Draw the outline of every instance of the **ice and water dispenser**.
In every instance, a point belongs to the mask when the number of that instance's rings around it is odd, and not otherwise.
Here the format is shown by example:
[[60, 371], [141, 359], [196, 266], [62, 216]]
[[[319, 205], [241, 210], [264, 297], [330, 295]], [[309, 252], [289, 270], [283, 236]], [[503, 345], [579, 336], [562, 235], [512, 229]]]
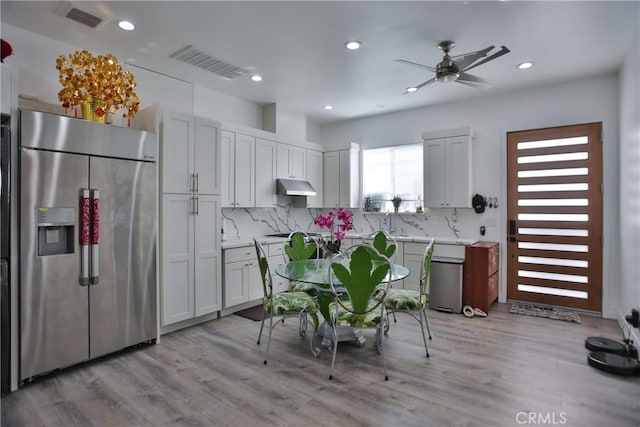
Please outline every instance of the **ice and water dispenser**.
[[73, 253], [75, 244], [75, 229], [76, 209], [67, 207], [38, 207], [37, 212], [38, 244], [38, 256], [47, 256]]

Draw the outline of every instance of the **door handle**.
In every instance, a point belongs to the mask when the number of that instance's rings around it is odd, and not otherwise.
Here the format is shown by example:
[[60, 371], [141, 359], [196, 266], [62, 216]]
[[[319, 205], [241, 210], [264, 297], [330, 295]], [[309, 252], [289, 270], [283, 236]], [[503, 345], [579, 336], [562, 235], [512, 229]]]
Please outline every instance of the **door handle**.
[[98, 190], [92, 189], [91, 194], [92, 209], [91, 212], [92, 225], [91, 240], [91, 269], [90, 284], [95, 285], [99, 284], [99, 249], [100, 227], [100, 194]]
[[510, 220], [509, 223], [509, 234], [514, 235], [518, 232], [517, 231], [516, 220]]
[[80, 273], [79, 282], [81, 286], [88, 286], [90, 282], [89, 275], [89, 268], [90, 256], [89, 249], [90, 209], [90, 193], [88, 189], [81, 189], [80, 200], [80, 217], [79, 221], [80, 229], [79, 235], [80, 239], [80, 250], [81, 254], [80, 263]]

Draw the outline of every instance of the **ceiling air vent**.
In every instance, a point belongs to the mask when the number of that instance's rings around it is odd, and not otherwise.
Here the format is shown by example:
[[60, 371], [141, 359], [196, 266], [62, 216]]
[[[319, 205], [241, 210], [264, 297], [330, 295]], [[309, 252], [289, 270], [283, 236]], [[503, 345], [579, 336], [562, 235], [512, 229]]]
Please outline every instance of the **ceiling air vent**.
[[58, 12], [60, 15], [96, 30], [99, 30], [112, 20], [113, 17], [106, 13], [100, 12], [84, 5], [74, 2], [64, 2], [58, 7]]
[[241, 67], [230, 64], [220, 59], [211, 56], [190, 46], [186, 46], [173, 54], [170, 57], [198, 67], [213, 73], [224, 79], [231, 80], [248, 72], [248, 70]]

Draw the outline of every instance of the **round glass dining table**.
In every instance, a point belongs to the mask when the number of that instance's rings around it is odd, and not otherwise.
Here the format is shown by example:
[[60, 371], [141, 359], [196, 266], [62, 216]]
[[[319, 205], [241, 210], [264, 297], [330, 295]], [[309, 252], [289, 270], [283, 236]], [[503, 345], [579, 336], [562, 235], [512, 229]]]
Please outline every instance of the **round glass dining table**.
[[[312, 259], [300, 261], [293, 261], [283, 265], [278, 265], [275, 270], [276, 274], [290, 280], [304, 282], [317, 285], [318, 290], [323, 291], [330, 290], [329, 273], [329, 267], [332, 261], [331, 259]], [[408, 268], [398, 264], [391, 264], [390, 272], [382, 281], [386, 282], [391, 274], [390, 282], [405, 279], [409, 274]], [[334, 285], [339, 286], [341, 283], [331, 271]], [[341, 262], [348, 268], [349, 259], [342, 259]], [[374, 260], [373, 266], [375, 269], [377, 263]]]
[[[292, 261], [282, 265], [278, 265], [275, 270], [276, 274], [289, 280], [294, 281], [309, 283], [313, 285], [317, 291], [317, 299], [319, 310], [326, 321], [330, 320], [329, 309], [329, 305], [332, 300], [332, 296], [329, 278], [329, 274], [333, 275], [332, 279], [335, 287], [340, 291], [341, 284], [333, 272], [329, 270], [330, 264], [335, 261], [328, 259], [308, 259], [310, 260]], [[399, 264], [391, 264], [390, 270], [385, 277], [382, 282], [387, 282], [390, 278], [391, 282], [401, 280], [409, 276], [409, 269]], [[359, 345], [364, 345], [364, 339], [359, 332], [347, 327], [338, 327], [340, 328], [338, 341], [354, 341]], [[329, 347], [331, 343], [329, 332], [320, 330], [320, 334], [323, 335], [322, 347]], [[340, 262], [348, 268], [349, 259], [341, 259]], [[373, 268], [377, 267], [376, 261], [373, 261]], [[325, 321], [324, 327], [329, 327]]]

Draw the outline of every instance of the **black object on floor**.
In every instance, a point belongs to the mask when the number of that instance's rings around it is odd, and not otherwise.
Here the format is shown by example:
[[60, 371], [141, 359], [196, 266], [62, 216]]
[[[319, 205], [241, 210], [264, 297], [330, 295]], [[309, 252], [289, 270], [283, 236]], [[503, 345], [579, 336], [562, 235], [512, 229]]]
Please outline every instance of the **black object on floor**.
[[[264, 310], [262, 305], [257, 306], [253, 307], [233, 313], [236, 315], [255, 321], [262, 321], [263, 317]], [[265, 318], [269, 318], [270, 314], [265, 312]]]
[[602, 337], [588, 337], [585, 341], [585, 348], [594, 352], [598, 352], [611, 353], [626, 357], [637, 358], [638, 354], [637, 349], [632, 345], [626, 345], [625, 343]]
[[612, 353], [598, 352], [591, 352], [588, 357], [588, 361], [589, 365], [597, 369], [613, 374], [625, 376], [631, 376], [640, 375], [640, 364], [638, 360]]

